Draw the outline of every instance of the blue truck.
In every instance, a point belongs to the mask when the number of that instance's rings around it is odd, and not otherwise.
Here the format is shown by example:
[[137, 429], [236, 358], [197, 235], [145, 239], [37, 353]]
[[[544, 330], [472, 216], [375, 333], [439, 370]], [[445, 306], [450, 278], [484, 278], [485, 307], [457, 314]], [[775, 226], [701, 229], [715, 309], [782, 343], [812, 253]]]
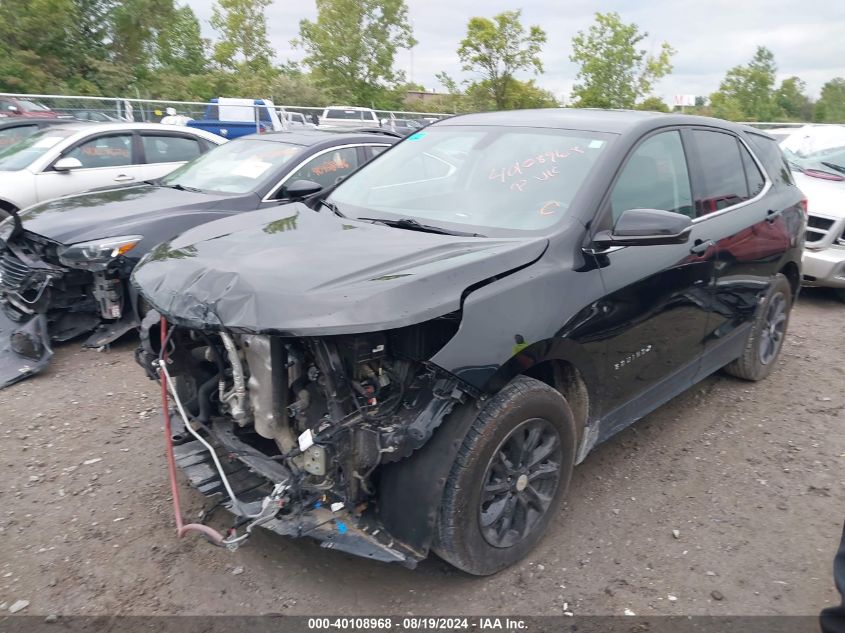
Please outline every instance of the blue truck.
[[220, 97], [210, 100], [202, 119], [194, 119], [187, 122], [187, 126], [208, 131], [228, 139], [235, 138], [258, 132], [277, 131], [285, 128], [272, 101], [265, 99], [244, 99]]

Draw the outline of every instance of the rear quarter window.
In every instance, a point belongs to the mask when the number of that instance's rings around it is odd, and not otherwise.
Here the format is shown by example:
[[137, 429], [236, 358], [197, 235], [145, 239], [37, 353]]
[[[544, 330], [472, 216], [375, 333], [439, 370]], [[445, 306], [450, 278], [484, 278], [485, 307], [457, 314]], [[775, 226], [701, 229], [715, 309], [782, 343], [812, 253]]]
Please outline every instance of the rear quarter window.
[[794, 180], [787, 162], [776, 140], [757, 134], [747, 132], [746, 137], [752, 149], [758, 158], [763, 164], [770, 178], [774, 182], [779, 182], [786, 185], [794, 185]]

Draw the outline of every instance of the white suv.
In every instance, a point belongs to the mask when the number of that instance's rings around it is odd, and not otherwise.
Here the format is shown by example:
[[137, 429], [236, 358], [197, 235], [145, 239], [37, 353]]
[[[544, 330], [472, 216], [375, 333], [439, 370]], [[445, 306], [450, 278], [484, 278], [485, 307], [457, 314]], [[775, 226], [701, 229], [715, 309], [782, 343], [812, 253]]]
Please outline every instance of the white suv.
[[381, 127], [379, 119], [375, 111], [368, 108], [340, 106], [330, 106], [324, 110], [320, 120], [320, 126], [346, 128], [357, 128], [368, 127], [377, 128]]
[[807, 198], [809, 215], [805, 239], [805, 249], [802, 261], [804, 285], [829, 287], [834, 288], [841, 299], [845, 302], [845, 126], [832, 126], [806, 126], [798, 130], [781, 142], [781, 147], [794, 172], [795, 181]]

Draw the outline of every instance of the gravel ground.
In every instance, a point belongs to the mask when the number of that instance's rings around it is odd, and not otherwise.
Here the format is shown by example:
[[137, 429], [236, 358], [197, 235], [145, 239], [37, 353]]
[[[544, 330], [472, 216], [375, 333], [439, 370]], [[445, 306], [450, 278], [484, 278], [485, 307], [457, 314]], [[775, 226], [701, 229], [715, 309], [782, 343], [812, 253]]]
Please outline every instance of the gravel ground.
[[[813, 614], [836, 600], [830, 569], [845, 514], [845, 307], [823, 291], [806, 291], [797, 305], [779, 366], [769, 379], [753, 385], [720, 374], [711, 377], [596, 449], [576, 470], [568, 502], [537, 549], [521, 564], [484, 580], [463, 575], [432, 556], [413, 571], [323, 550], [308, 540], [288, 540], [263, 531], [233, 554], [193, 537], [175, 539], [155, 386], [133, 362], [131, 339], [104, 353], [82, 350], [75, 344], [60, 346], [49, 372], [0, 392], [0, 607], [7, 609], [18, 600], [30, 601], [23, 614], [375, 614], [560, 615], [565, 605], [576, 614], [622, 614], [627, 608], [638, 614]], [[200, 495], [185, 488], [183, 499], [187, 516], [194, 517], [204, 503]]]

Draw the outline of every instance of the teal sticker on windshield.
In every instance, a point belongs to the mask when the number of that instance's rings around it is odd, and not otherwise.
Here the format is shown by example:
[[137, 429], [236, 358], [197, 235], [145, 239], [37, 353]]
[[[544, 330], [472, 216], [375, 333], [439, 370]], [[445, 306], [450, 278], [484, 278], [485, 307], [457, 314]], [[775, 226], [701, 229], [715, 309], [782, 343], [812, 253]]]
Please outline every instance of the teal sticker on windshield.
[[408, 137], [409, 140], [418, 140], [424, 137], [428, 133], [424, 132], [418, 132], [413, 134]]

